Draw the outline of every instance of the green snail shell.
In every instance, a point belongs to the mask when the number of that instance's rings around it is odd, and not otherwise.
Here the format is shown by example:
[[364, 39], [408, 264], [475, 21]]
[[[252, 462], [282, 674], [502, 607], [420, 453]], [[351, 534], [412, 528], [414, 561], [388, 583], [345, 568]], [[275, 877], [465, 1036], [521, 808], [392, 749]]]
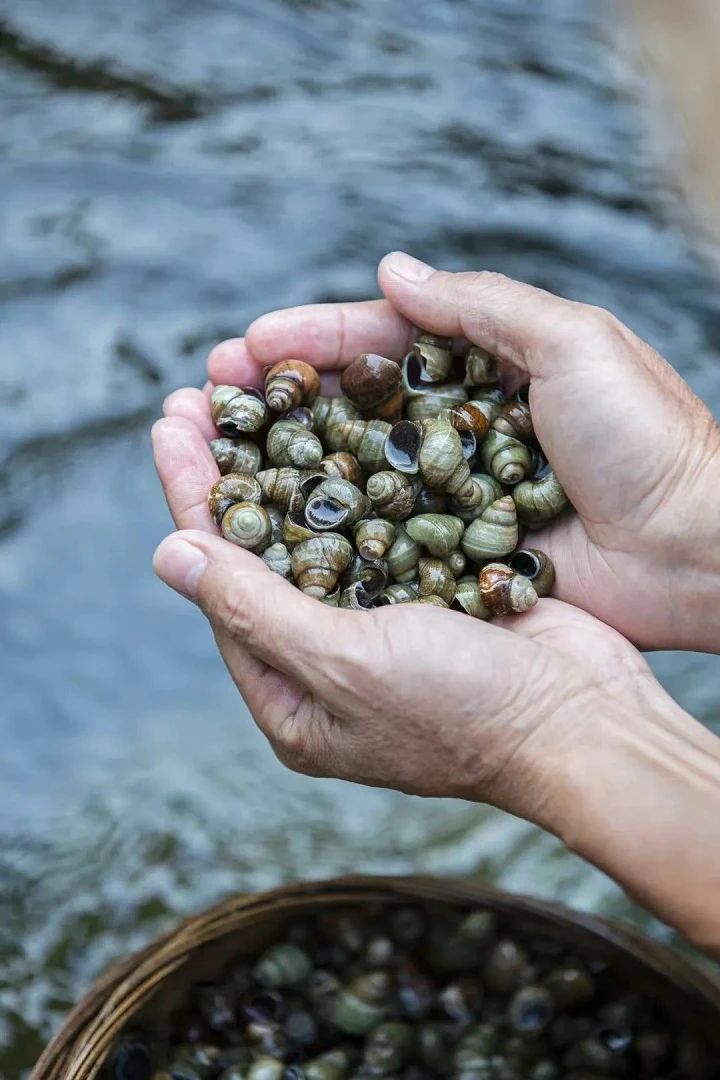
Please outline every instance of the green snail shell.
[[450, 515], [426, 514], [413, 517], [407, 521], [405, 527], [410, 537], [429, 551], [431, 555], [441, 558], [449, 554], [457, 548], [463, 535], [464, 527], [462, 521]]
[[244, 389], [220, 384], [213, 391], [211, 399], [211, 414], [216, 427], [226, 436], [238, 436], [257, 433], [263, 428], [267, 420], [268, 412], [263, 395], [253, 388]]
[[238, 546], [259, 554], [269, 545], [272, 531], [272, 526], [266, 510], [257, 503], [247, 502], [241, 502], [233, 505], [228, 509], [222, 519], [221, 528], [223, 536]]
[[477, 346], [471, 346], [466, 356], [466, 368], [465, 385], [479, 387], [495, 387], [499, 379], [498, 360], [485, 350]]
[[264, 551], [261, 557], [269, 569], [288, 580], [292, 579], [291, 561], [290, 554], [284, 543], [273, 543]]
[[503, 484], [510, 485], [518, 484], [529, 474], [532, 464], [531, 450], [517, 439], [491, 428], [484, 440], [481, 447], [481, 454], [485, 470], [490, 473]]
[[386, 555], [389, 573], [396, 582], [401, 583], [414, 580], [418, 575], [418, 565], [421, 552], [419, 544], [410, 536], [405, 527], [399, 525], [394, 539]]
[[308, 595], [321, 600], [334, 590], [340, 575], [348, 567], [353, 555], [353, 548], [349, 541], [339, 534], [325, 533], [300, 542], [292, 551], [291, 560], [292, 570], [297, 586]]
[[371, 560], [383, 558], [396, 538], [397, 527], [395, 523], [383, 518], [366, 518], [357, 523], [354, 530], [354, 539], [359, 553], [365, 560]]
[[303, 509], [291, 509], [285, 516], [283, 523], [283, 532], [282, 539], [288, 549], [292, 552], [296, 546], [304, 541], [320, 535], [317, 530], [310, 527], [306, 521]]
[[254, 476], [260, 469], [262, 464], [262, 454], [258, 445], [248, 439], [224, 437], [220, 437], [210, 442], [210, 450], [221, 474], [224, 475], [231, 472], [244, 473]]
[[419, 565], [420, 572], [419, 585], [420, 596], [440, 596], [447, 605], [451, 605], [456, 593], [456, 583], [455, 578], [451, 570], [442, 560], [435, 558], [421, 559]]
[[441, 415], [425, 425], [425, 433], [419, 456], [419, 468], [423, 481], [428, 487], [445, 491], [462, 501], [468, 498], [472, 492], [469, 467], [464, 454], [461, 438], [446, 415]]
[[419, 581], [408, 581], [406, 582], [396, 582], [387, 586], [378, 597], [377, 606], [384, 606], [415, 601], [419, 595]]
[[317, 436], [302, 425], [292, 420], [278, 420], [271, 427], [267, 435], [266, 448], [269, 459], [277, 467], [295, 467], [305, 469], [312, 468], [318, 465], [324, 454], [322, 444]]
[[310, 956], [299, 946], [286, 942], [273, 945], [262, 954], [252, 969], [253, 977], [264, 987], [279, 989], [299, 986], [306, 982], [312, 973], [313, 966]]
[[328, 477], [316, 486], [305, 507], [305, 518], [309, 526], [319, 531], [353, 525], [370, 511], [371, 505], [370, 499], [358, 488], [347, 480], [335, 477]]
[[394, 470], [382, 470], [369, 477], [366, 486], [366, 491], [374, 510], [383, 517], [391, 520], [398, 521], [408, 517], [413, 509], [415, 498], [415, 490], [412, 483], [405, 474]]
[[466, 557], [462, 551], [457, 550], [452, 552], [443, 559], [443, 561], [453, 575], [456, 580], [464, 573], [467, 563]]
[[359, 553], [354, 555], [352, 561], [342, 575], [341, 580], [341, 588], [346, 589], [357, 582], [363, 582], [367, 592], [376, 595], [384, 589], [388, 580], [388, 570], [387, 561], [382, 558], [366, 559]]
[[482, 514], [468, 525], [462, 537], [461, 546], [467, 557], [477, 562], [502, 557], [513, 551], [517, 545], [519, 533], [517, 515], [512, 496], [503, 496], [489, 505]]
[[459, 579], [456, 586], [456, 593], [452, 607], [463, 611], [471, 616], [485, 620], [489, 618], [490, 614], [484, 602], [480, 593], [478, 581], [476, 575], [467, 575]]
[[553, 470], [549, 470], [545, 475], [537, 479], [524, 481], [514, 489], [513, 496], [516, 500], [518, 515], [523, 524], [536, 524], [552, 519], [562, 512], [570, 503]]
[[227, 510], [234, 504], [242, 502], [260, 503], [262, 494], [261, 486], [255, 477], [249, 474], [239, 473], [228, 473], [220, 478], [211, 488], [208, 497], [208, 506], [211, 514], [216, 523], [220, 525]]
[[291, 509], [301, 509], [304, 505], [304, 499], [301, 493], [300, 484], [303, 479], [304, 474], [301, 470], [291, 467], [269, 468], [256, 473], [256, 478], [262, 488], [262, 502], [273, 503], [285, 514]]
[[361, 486], [363, 478], [361, 466], [353, 454], [348, 451], [338, 451], [324, 457], [319, 464], [319, 469], [329, 477], [336, 477], [350, 481], [357, 487]]
[[465, 499], [466, 505], [460, 505], [456, 499], [449, 499], [449, 510], [456, 516], [460, 518], [467, 524], [479, 517], [490, 504], [501, 497], [504, 492], [501, 484], [492, 476], [482, 473], [472, 473], [470, 478], [472, 485], [472, 499]]
[[420, 367], [420, 377], [422, 381], [432, 383], [442, 382], [449, 377], [452, 367], [452, 339], [438, 336], [428, 333], [422, 333], [414, 344], [412, 350]]
[[392, 976], [386, 971], [369, 971], [359, 975], [348, 985], [343, 987], [337, 995], [332, 1012], [332, 1021], [337, 1028], [349, 1035], [363, 1035], [375, 1027], [385, 1018], [392, 1004]]

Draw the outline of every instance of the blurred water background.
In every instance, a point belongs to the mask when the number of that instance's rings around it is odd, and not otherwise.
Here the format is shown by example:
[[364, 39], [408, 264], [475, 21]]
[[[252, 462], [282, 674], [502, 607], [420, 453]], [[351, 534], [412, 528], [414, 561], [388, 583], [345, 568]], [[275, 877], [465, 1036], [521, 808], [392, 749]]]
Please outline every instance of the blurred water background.
[[[479, 872], [506, 886], [641, 920], [612, 883], [525, 823], [478, 806], [422, 801], [284, 772], [253, 727], [221, 664], [201, 616], [152, 578], [150, 554], [171, 527], [149, 455], [148, 430], [165, 394], [180, 384], [202, 384], [207, 349], [266, 310], [290, 304], [375, 295], [374, 266], [383, 252], [401, 247], [446, 268], [491, 267], [567, 295], [607, 306], [666, 355], [710, 405], [720, 406], [720, 309], [716, 281], [671, 175], [652, 144], [634, 73], [618, 50], [618, 23], [607, 3], [549, 0], [123, 0], [0, 0], [0, 1042], [0, 1077], [13, 1080], [29, 1066], [68, 1006], [107, 963], [185, 914], [233, 891], [350, 870]], [[720, 660], [694, 655], [657, 655], [652, 664], [680, 702], [709, 724], [718, 716]]]

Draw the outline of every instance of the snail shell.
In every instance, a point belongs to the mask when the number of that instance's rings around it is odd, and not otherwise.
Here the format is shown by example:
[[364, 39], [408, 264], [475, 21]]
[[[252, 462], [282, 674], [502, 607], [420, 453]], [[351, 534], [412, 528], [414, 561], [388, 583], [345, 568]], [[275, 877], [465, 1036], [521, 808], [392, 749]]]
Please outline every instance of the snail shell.
[[358, 582], [362, 582], [365, 586], [367, 592], [377, 595], [385, 588], [388, 580], [388, 569], [386, 560], [381, 558], [373, 559], [366, 559], [360, 554], [356, 554], [341, 578], [341, 587], [345, 589]]
[[275, 505], [266, 505], [265, 508], [271, 523], [271, 534], [270, 545], [281, 543], [283, 539], [284, 515]]
[[537, 479], [525, 481], [518, 485], [514, 490], [514, 496], [517, 501], [518, 516], [524, 524], [534, 524], [552, 519], [562, 512], [569, 504], [568, 498], [553, 471], [549, 470], [545, 475]]
[[503, 405], [498, 416], [493, 421], [492, 425], [494, 429], [523, 442], [527, 442], [535, 438], [533, 423], [529, 405], [525, 402], [514, 399]]
[[221, 528], [223, 536], [236, 545], [259, 554], [269, 545], [272, 531], [272, 526], [266, 510], [257, 503], [249, 502], [239, 502], [231, 506], [226, 512], [222, 519]]
[[[328, 442], [328, 427], [350, 421], [361, 419], [359, 412], [346, 397], [332, 398], [320, 396], [315, 401], [312, 407], [313, 417], [313, 431]], [[347, 448], [330, 446], [330, 450], [339, 450]]]
[[532, 582], [539, 598], [548, 596], [555, 582], [555, 571], [553, 563], [546, 554], [536, 549], [521, 549], [514, 552], [508, 559], [508, 565], [517, 573], [522, 575]]
[[505, 556], [516, 548], [518, 537], [518, 521], [514, 502], [512, 496], [503, 496], [489, 505], [480, 516], [468, 525], [461, 540], [461, 547], [467, 557], [477, 562]]
[[398, 471], [412, 475], [417, 473], [420, 448], [422, 444], [423, 434], [421, 425], [415, 421], [401, 420], [393, 424], [385, 444], [385, 456], [389, 464]]
[[292, 508], [301, 508], [305, 501], [300, 489], [300, 484], [303, 479], [303, 473], [296, 468], [284, 467], [279, 469], [275, 468], [267, 469], [257, 473], [256, 478], [262, 489], [262, 502], [273, 502], [281, 512], [286, 513]]
[[361, 466], [371, 473], [384, 469], [386, 465], [385, 450], [385, 442], [392, 428], [389, 423], [379, 420], [339, 420], [331, 415], [326, 431], [327, 444], [333, 450], [349, 450], [354, 453]]
[[382, 470], [369, 477], [366, 487], [367, 495], [375, 511], [388, 519], [396, 521], [401, 520], [409, 516], [413, 509], [415, 501], [415, 491], [413, 485], [406, 475], [398, 471]]
[[298, 946], [284, 941], [272, 946], [262, 954], [252, 969], [253, 976], [262, 986], [277, 989], [288, 988], [302, 985], [310, 977], [313, 967], [311, 957]]
[[407, 1062], [413, 1051], [415, 1039], [414, 1028], [408, 1023], [397, 1021], [388, 1021], [379, 1025], [368, 1034], [365, 1043], [361, 1070], [372, 1076], [392, 1077], [398, 1073]]
[[401, 381], [401, 372], [398, 364], [378, 354], [364, 353], [354, 359], [343, 372], [341, 379], [341, 389], [346, 398], [361, 412], [375, 409], [392, 399], [396, 400]]
[[426, 596], [422, 596], [413, 603], [420, 604], [424, 604], [444, 608], [448, 608], [449, 606], [446, 601], [437, 595], [430, 595]]
[[446, 415], [442, 415], [426, 425], [424, 438], [419, 455], [419, 468], [423, 480], [428, 487], [445, 491], [462, 501], [472, 493], [469, 467], [464, 455], [462, 442], [458, 433], [453, 427]]
[[338, 584], [332, 592], [321, 598], [321, 602], [332, 607], [338, 607], [341, 591]]
[[553, 997], [549, 990], [541, 986], [532, 985], [523, 987], [516, 991], [508, 1006], [508, 1018], [512, 1029], [519, 1035], [535, 1038], [543, 1034], [548, 1028], [554, 1017], [555, 1009]]
[[410, 581], [402, 583], [397, 582], [387, 586], [378, 597], [377, 606], [387, 606], [402, 603], [411, 602], [417, 599], [419, 595], [419, 582], [415, 581]]
[[260, 1054], [253, 1062], [244, 1074], [247, 1080], [282, 1080], [285, 1074], [285, 1066], [282, 1060], [265, 1054]]
[[350, 984], [343, 987], [336, 997], [331, 1015], [332, 1021], [341, 1031], [351, 1035], [363, 1035], [379, 1024], [386, 1016], [390, 1008], [392, 1000], [392, 977], [388, 972], [377, 970], [358, 975]]
[[325, 478], [315, 489], [305, 508], [305, 518], [308, 525], [315, 530], [320, 531], [353, 525], [370, 511], [371, 505], [370, 499], [358, 488], [348, 481], [338, 478]]
[[500, 389], [489, 389], [476, 393], [468, 404], [472, 405], [476, 410], [483, 414], [491, 427], [495, 419], [499, 414], [505, 402], [504, 395]]
[[308, 364], [299, 360], [286, 360], [276, 364], [268, 370], [265, 376], [265, 397], [269, 408], [276, 412], [284, 413], [302, 404], [311, 404], [320, 392], [320, 378], [316, 370]]
[[410, 537], [427, 549], [431, 555], [440, 558], [444, 557], [457, 548], [463, 535], [464, 525], [458, 518], [448, 515], [425, 514], [416, 516], [407, 521], [405, 527]]
[[482, 409], [475, 401], [469, 401], [455, 406], [448, 410], [448, 417], [453, 427], [459, 432], [469, 432], [475, 435], [478, 440], [486, 435], [490, 425], [485, 409]]
[[238, 473], [229, 473], [217, 480], [210, 490], [208, 497], [208, 506], [211, 514], [216, 523], [220, 525], [227, 510], [234, 504], [242, 502], [260, 503], [262, 491], [259, 483], [256, 478], [248, 474]]
[[531, 454], [527, 446], [510, 436], [491, 428], [484, 440], [481, 449], [482, 458], [485, 470], [493, 475], [502, 483], [508, 485], [516, 485], [530, 473], [532, 462]]
[[314, 420], [312, 410], [306, 406], [297, 406], [280, 415], [279, 419], [294, 421], [310, 430], [313, 430]]
[[442, 560], [435, 558], [421, 559], [419, 563], [420, 572], [419, 585], [420, 596], [439, 596], [449, 606], [455, 597], [456, 591], [456, 583], [454, 575], [447, 565]]
[[411, 350], [402, 361], [402, 385], [406, 416], [410, 420], [433, 419], [441, 411], [466, 401], [468, 396], [467, 392], [461, 384], [453, 382], [434, 384], [424, 381], [422, 377], [422, 369], [415, 352]]
[[501, 484], [493, 477], [487, 474], [475, 473], [470, 476], [472, 487], [472, 496], [464, 500], [467, 505], [462, 505], [455, 499], [450, 499], [449, 508], [452, 513], [463, 520], [467, 524], [479, 517], [490, 504], [503, 496], [504, 492]]
[[346, 1080], [350, 1072], [351, 1060], [348, 1051], [342, 1048], [334, 1048], [323, 1053], [307, 1062], [303, 1067], [304, 1080]]
[[361, 557], [366, 560], [382, 559], [386, 555], [396, 536], [397, 528], [396, 523], [383, 518], [369, 518], [361, 520], [355, 527], [354, 536], [355, 543]]
[[452, 352], [452, 339], [428, 333], [422, 333], [413, 346], [412, 351], [420, 367], [420, 377], [422, 381], [433, 383], [441, 382], [448, 378], [451, 372], [453, 359]]
[[360, 611], [369, 611], [374, 605], [375, 597], [380, 593], [379, 589], [374, 593], [367, 588], [366, 584], [362, 581], [357, 581], [340, 592], [338, 607], [343, 608]]
[[292, 580], [291, 561], [290, 554], [284, 543], [276, 542], [267, 547], [261, 556], [268, 568], [282, 577], [288, 580]]
[[292, 570], [297, 586], [307, 595], [320, 599], [332, 592], [338, 582], [339, 576], [348, 566], [353, 556], [352, 546], [346, 538], [337, 533], [325, 533], [300, 542], [292, 551], [291, 560]]
[[413, 581], [418, 575], [418, 566], [420, 555], [420, 546], [409, 534], [405, 528], [401, 526], [397, 530], [394, 541], [387, 552], [387, 562], [390, 575], [399, 583]]
[[231, 472], [245, 473], [254, 476], [262, 466], [262, 454], [260, 448], [251, 440], [239, 438], [222, 437], [213, 440], [210, 444], [210, 450], [222, 476]]
[[495, 387], [499, 380], [498, 359], [478, 346], [471, 346], [466, 356], [466, 370], [465, 385], [477, 387]]
[[308, 525], [305, 518], [303, 509], [297, 507], [288, 511], [283, 522], [283, 534], [282, 539], [289, 551], [293, 551], [296, 546], [306, 540], [316, 537], [320, 534]]
[[278, 420], [271, 427], [267, 435], [266, 450], [271, 463], [277, 467], [313, 468], [318, 465], [324, 454], [322, 445], [318, 437], [302, 425], [290, 420]]
[[453, 575], [456, 580], [464, 573], [467, 563], [466, 557], [462, 551], [456, 550], [445, 557], [443, 561]]
[[497, 563], [488, 563], [481, 570], [479, 576], [479, 587], [482, 600], [492, 616], [526, 612], [537, 603], [538, 596], [531, 582], [523, 576], [518, 574], [505, 564]]
[[477, 579], [473, 574], [461, 578], [457, 583], [455, 598], [452, 605], [454, 609], [461, 610], [470, 615], [484, 620], [491, 616], [481, 596]]
[[359, 463], [353, 454], [347, 451], [339, 451], [323, 457], [318, 468], [329, 477], [336, 477], [347, 480], [357, 487], [361, 485], [363, 478], [363, 473]]
[[422, 514], [431, 513], [442, 514], [447, 512], [448, 508], [448, 500], [444, 492], [439, 491], [423, 486], [416, 495], [415, 499], [414, 510], [415, 514]]
[[253, 388], [244, 389], [225, 385], [215, 386], [211, 399], [211, 415], [216, 426], [224, 435], [231, 436], [256, 433], [266, 424], [268, 413], [264, 397], [260, 392]]

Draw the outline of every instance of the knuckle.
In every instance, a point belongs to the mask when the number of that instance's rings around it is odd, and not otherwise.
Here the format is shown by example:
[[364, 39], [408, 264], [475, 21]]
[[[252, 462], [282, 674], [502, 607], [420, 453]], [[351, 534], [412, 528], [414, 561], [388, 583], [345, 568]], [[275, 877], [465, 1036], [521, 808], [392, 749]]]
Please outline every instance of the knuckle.
[[318, 715], [318, 710], [311, 697], [307, 696], [295, 711], [287, 715], [272, 734], [270, 739], [273, 750], [279, 761], [292, 771], [305, 775], [317, 777], [333, 775], [332, 756], [326, 735], [324, 735], [326, 718]]
[[256, 622], [251, 605], [247, 603], [244, 589], [231, 579], [223, 585], [213, 588], [206, 600], [206, 612], [211, 621], [220, 625], [228, 631], [232, 637], [245, 642], [252, 638]]

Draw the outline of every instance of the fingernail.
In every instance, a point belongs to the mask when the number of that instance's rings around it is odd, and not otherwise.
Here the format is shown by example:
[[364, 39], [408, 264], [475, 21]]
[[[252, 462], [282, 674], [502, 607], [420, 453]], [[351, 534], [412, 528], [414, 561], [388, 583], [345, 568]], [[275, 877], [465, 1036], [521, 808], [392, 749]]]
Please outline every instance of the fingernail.
[[194, 600], [196, 595], [199, 581], [207, 565], [207, 557], [199, 548], [178, 536], [170, 536], [163, 541], [156, 551], [153, 561], [153, 568], [158, 577], [169, 586], [189, 599]]
[[414, 283], [421, 283], [425, 281], [435, 272], [433, 268], [425, 263], [403, 252], [393, 252], [387, 256], [387, 264], [392, 272], [402, 279]]

